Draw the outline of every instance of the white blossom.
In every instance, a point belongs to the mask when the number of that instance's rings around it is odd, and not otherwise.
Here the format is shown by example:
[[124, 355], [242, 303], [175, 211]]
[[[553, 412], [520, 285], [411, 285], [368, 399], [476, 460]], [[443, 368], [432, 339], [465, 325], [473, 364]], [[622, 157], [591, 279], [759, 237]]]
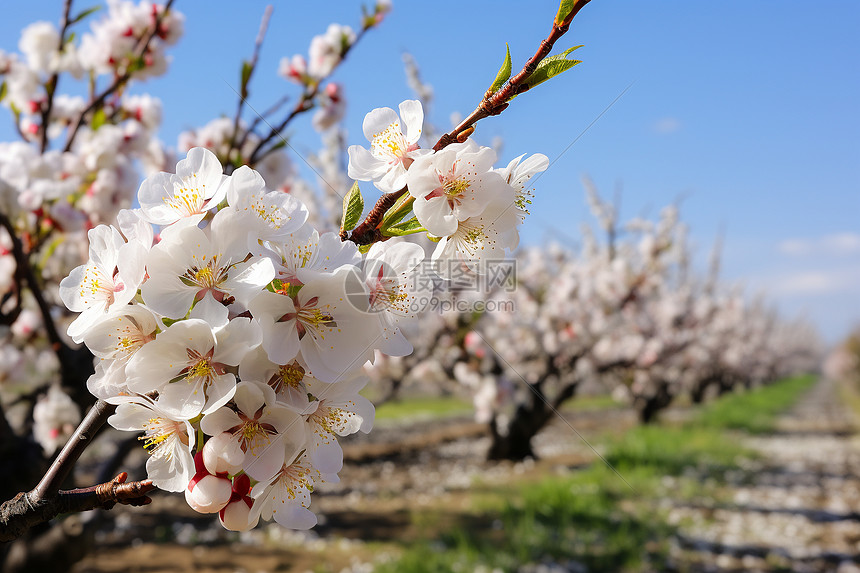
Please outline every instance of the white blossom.
[[415, 160], [432, 152], [418, 148], [418, 141], [421, 135], [424, 115], [421, 103], [417, 100], [406, 100], [399, 105], [400, 117], [390, 108], [376, 108], [366, 115], [363, 122], [363, 132], [370, 144], [370, 150], [357, 145], [350, 146], [348, 150], [349, 157], [348, 174], [351, 178], [364, 181], [372, 181], [377, 188], [384, 192], [395, 192], [403, 188], [407, 182], [407, 171]]

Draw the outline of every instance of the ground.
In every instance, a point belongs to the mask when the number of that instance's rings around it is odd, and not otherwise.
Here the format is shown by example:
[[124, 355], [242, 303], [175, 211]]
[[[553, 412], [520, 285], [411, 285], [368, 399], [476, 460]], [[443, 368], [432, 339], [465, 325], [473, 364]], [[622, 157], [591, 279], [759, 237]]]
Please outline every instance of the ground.
[[[424, 547], [434, 554], [455, 551], [453, 537], [467, 538], [491, 548], [511, 545], [511, 533], [526, 537], [539, 521], [526, 521], [521, 511], [554, 480], [564, 480], [564, 492], [577, 494], [562, 522], [572, 528], [569, 537], [559, 533], [558, 546], [587, 538], [586, 548], [551, 547], [525, 557], [519, 567], [499, 566], [499, 571], [556, 573], [587, 570], [680, 571], [860, 571], [860, 444], [855, 429], [855, 416], [839, 386], [821, 380], [763, 435], [721, 430], [706, 439], [698, 434], [676, 434], [703, 442], [713, 455], [742, 447], [745, 454], [730, 464], [706, 466], [690, 457], [677, 466], [655, 465], [657, 476], [629, 467], [619, 453], [633, 448], [626, 436], [637, 435], [634, 412], [600, 402], [593, 407], [564, 412], [567, 420], [629, 480], [630, 488], [608, 469], [591, 483], [588, 476], [605, 469], [591, 448], [559, 420], [535, 439], [539, 462], [491, 463], [482, 460], [488, 444], [480, 426], [461, 418], [415, 424], [381, 424], [367, 438], [346, 443], [347, 462], [339, 484], [325, 484], [315, 496], [312, 508], [320, 514], [321, 524], [312, 532], [293, 532], [271, 525], [242, 535], [225, 532], [208, 516], [200, 516], [185, 508], [181, 495], [159, 495], [151, 507], [116, 512], [114, 525], [100, 528], [96, 550], [73, 569], [78, 573], [195, 571], [369, 572], [403, 552]], [[696, 411], [680, 408], [666, 414], [668, 432], [680, 421], [695, 424]], [[464, 552], [452, 559], [465, 559], [463, 571], [479, 571], [483, 557]], [[445, 571], [446, 564], [424, 569], [389, 563], [389, 570]], [[621, 548], [612, 529], [619, 529], [626, 544]], [[595, 523], [591, 512], [606, 517], [606, 523]], [[584, 506], [599, 497], [605, 505]], [[524, 523], [524, 534], [511, 519]]]
[[856, 417], [846, 405], [836, 384], [826, 380], [819, 383], [793, 408], [778, 421], [777, 430], [768, 435], [747, 439], [747, 444], [762, 453], [763, 459], [738, 477], [745, 480], [751, 476], [751, 482], [726, 485], [728, 502], [703, 505], [676, 505], [669, 516], [672, 522], [685, 525], [680, 536], [682, 544], [702, 554], [702, 569], [707, 571], [706, 563], [713, 563], [713, 569], [762, 570], [823, 571], [860, 571], [856, 565], [860, 559], [860, 444], [856, 430]]

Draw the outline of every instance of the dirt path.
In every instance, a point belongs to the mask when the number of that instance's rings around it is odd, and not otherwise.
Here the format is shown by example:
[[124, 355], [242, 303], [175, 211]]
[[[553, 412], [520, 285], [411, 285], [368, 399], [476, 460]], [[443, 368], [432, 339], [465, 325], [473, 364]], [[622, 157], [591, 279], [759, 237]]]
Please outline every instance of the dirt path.
[[720, 497], [723, 501], [674, 507], [669, 519], [682, 529], [678, 551], [692, 559], [698, 571], [817, 571], [860, 572], [860, 437], [856, 432], [856, 417], [844, 403], [837, 384], [822, 380], [789, 412], [780, 418], [776, 434], [746, 439], [747, 445], [762, 453], [764, 459], [734, 476]]

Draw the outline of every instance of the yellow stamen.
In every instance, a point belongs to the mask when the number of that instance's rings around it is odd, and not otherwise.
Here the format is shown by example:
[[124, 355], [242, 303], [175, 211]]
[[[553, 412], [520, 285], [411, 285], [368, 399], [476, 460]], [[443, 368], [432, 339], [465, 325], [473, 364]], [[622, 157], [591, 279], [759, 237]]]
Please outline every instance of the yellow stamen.
[[190, 381], [199, 378], [207, 378], [212, 377], [215, 373], [214, 369], [208, 359], [203, 358], [190, 367], [186, 375], [186, 379]]
[[447, 180], [443, 185], [443, 189], [446, 195], [450, 197], [457, 197], [470, 188], [470, 182], [464, 178], [457, 178], [459, 179]]

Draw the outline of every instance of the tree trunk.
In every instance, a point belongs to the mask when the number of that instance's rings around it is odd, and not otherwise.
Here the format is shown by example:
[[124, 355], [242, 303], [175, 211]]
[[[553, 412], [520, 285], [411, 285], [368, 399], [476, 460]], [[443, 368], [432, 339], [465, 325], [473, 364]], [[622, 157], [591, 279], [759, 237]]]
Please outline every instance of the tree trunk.
[[672, 397], [668, 391], [668, 385], [664, 381], [659, 387], [655, 393], [651, 396], [638, 397], [634, 400], [634, 404], [638, 411], [640, 423], [647, 425], [655, 421], [657, 414], [671, 403]]
[[505, 433], [500, 432], [495, 417], [490, 422], [492, 442], [486, 458], [490, 460], [506, 460], [519, 461], [529, 457], [537, 459], [531, 443], [532, 438], [548, 424], [554, 415], [558, 415], [558, 410], [564, 402], [573, 397], [578, 386], [578, 382], [572, 382], [562, 387], [551, 403], [542, 391], [542, 381], [532, 385], [532, 391], [528, 402], [518, 405]]
[[707, 390], [710, 385], [710, 379], [706, 379], [694, 385], [690, 393], [690, 397], [693, 404], [701, 404], [704, 400], [705, 395]]
[[704, 402], [708, 392], [711, 387], [720, 383], [720, 377], [718, 376], [711, 375], [700, 380], [695, 384], [690, 392], [691, 401], [695, 404], [700, 404]]
[[500, 432], [495, 418], [490, 422], [491, 428], [492, 442], [487, 455], [488, 460], [505, 460], [520, 461], [528, 457], [536, 458], [531, 443], [531, 439], [545, 425], [539, 422], [539, 418], [544, 417], [534, 403], [527, 407], [522, 405], [517, 408], [514, 417], [508, 425], [506, 433]]

